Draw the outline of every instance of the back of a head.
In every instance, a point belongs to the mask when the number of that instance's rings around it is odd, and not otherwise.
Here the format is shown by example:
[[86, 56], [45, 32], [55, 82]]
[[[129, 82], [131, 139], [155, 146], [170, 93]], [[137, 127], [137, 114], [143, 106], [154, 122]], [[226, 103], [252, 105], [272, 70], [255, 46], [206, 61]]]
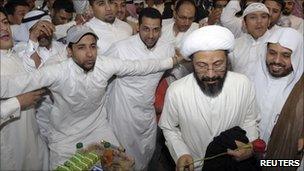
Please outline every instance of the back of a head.
[[54, 4], [53, 5], [53, 9], [54, 11], [58, 11], [63, 10], [68, 13], [72, 13], [75, 12], [73, 4], [74, 3], [69, 0], [55, 0]]
[[138, 17], [139, 25], [141, 25], [143, 18], [144, 17], [155, 19], [160, 19], [161, 23], [162, 21], [162, 16], [158, 10], [154, 8], [149, 7], [145, 8], [139, 13], [139, 19]]
[[4, 8], [5, 8], [8, 15], [13, 15], [17, 6], [25, 6], [29, 7], [28, 3], [24, 0], [10, 0], [5, 4]]
[[178, 0], [176, 3], [175, 8], [175, 12], [178, 12], [180, 8], [183, 4], [190, 4], [194, 6], [195, 8], [195, 14], [196, 12], [196, 6], [194, 1], [192, 0]]

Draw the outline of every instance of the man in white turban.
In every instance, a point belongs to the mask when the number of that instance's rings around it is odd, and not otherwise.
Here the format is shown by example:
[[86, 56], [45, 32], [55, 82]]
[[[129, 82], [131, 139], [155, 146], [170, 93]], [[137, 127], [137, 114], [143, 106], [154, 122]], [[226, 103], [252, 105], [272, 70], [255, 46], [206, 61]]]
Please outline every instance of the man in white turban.
[[[303, 54], [303, 40], [298, 32], [291, 28], [282, 28], [275, 31], [272, 35], [267, 41], [268, 45], [266, 55], [260, 59], [256, 69], [256, 74], [253, 79], [257, 92], [257, 99], [261, 109], [262, 115], [261, 123], [262, 127], [261, 137], [268, 141], [272, 128], [274, 125], [275, 121], [278, 116], [273, 116], [280, 112], [283, 106], [286, 99], [294, 86], [303, 74], [303, 67], [304, 63]], [[267, 121], [263, 121], [264, 116]], [[265, 107], [269, 105], [271, 107]]]
[[[162, 129], [170, 152], [177, 165], [177, 170], [184, 170], [184, 166], [190, 163], [190, 170], [193, 170], [193, 164], [191, 164], [194, 160], [205, 157], [207, 147], [214, 137], [219, 135], [222, 132], [233, 127], [238, 126], [247, 131], [246, 135], [250, 142], [258, 138], [257, 121], [258, 114], [256, 106], [254, 89], [248, 79], [243, 75], [233, 72], [227, 71], [227, 53], [233, 49], [234, 43], [234, 36], [228, 29], [220, 26], [213, 25], [200, 28], [189, 35], [185, 40], [182, 46], [181, 52], [186, 59], [191, 59], [194, 69], [194, 73], [172, 83], [167, 91], [165, 102], [159, 125]], [[228, 150], [228, 153], [240, 160], [246, 159], [251, 155], [252, 151], [248, 149], [239, 151]], [[236, 146], [240, 146], [242, 143], [236, 141]], [[199, 166], [194, 165], [197, 170]]]

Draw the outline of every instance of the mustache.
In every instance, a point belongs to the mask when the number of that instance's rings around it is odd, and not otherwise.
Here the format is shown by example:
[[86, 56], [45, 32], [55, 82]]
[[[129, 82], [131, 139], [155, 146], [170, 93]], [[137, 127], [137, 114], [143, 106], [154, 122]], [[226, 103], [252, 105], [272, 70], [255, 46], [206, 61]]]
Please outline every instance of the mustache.
[[269, 66], [274, 66], [285, 67], [285, 65], [281, 63], [278, 63], [273, 62], [269, 63]]
[[202, 76], [201, 81], [207, 81], [208, 82], [221, 80], [221, 77], [219, 76], [215, 77], [203, 77]]

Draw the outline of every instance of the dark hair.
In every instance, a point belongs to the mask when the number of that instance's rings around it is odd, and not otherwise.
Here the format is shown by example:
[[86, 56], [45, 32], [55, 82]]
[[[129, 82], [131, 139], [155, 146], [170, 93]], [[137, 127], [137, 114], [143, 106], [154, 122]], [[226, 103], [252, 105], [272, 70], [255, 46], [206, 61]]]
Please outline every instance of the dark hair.
[[92, 6], [95, 0], [89, 0], [89, 4]]
[[196, 5], [194, 1], [192, 0], [178, 0], [175, 7], [175, 11], [178, 12], [180, 8], [183, 4], [190, 4], [194, 6], [195, 8], [195, 14], [196, 12]]
[[5, 4], [4, 8], [6, 9], [7, 14], [12, 15], [13, 15], [15, 11], [17, 6], [28, 6], [29, 8], [29, 4], [24, 0], [10, 0]]
[[74, 3], [69, 0], [55, 0], [55, 1], [52, 7], [55, 11], [58, 11], [62, 9], [66, 12], [68, 13], [72, 13], [75, 12], [73, 4]]
[[145, 8], [139, 13], [139, 17], [138, 22], [139, 20], [139, 25], [141, 25], [143, 17], [145, 17], [155, 19], [159, 19], [161, 24], [162, 22], [162, 16], [158, 10], [154, 8], [148, 7], [146, 8]]
[[4, 14], [6, 17], [7, 18], [8, 18], [6, 10], [5, 11], [4, 7], [0, 6], [0, 12]]
[[283, 0], [264, 0], [261, 2], [265, 4], [266, 1], [274, 1], [281, 6], [281, 10], [282, 12], [285, 7], [285, 1]]

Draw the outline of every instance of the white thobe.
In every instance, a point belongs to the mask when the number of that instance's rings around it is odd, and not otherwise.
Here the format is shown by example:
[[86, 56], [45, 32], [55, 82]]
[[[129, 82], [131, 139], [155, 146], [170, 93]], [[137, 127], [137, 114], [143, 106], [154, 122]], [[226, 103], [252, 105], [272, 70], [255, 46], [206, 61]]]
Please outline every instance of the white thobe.
[[269, 38], [270, 34], [269, 31], [266, 31], [265, 34], [257, 39], [254, 39], [251, 35], [247, 34], [243, 34], [240, 38], [236, 39], [235, 46], [233, 52], [229, 54], [229, 58], [232, 65], [232, 70], [235, 72], [241, 73], [247, 75], [245, 76], [251, 77], [255, 72], [256, 63], [258, 62], [260, 56], [262, 56], [265, 52], [264, 50], [266, 46], [265, 41]]
[[[38, 134], [39, 129], [35, 117], [35, 111], [33, 108], [21, 111], [20, 114], [20, 105], [17, 99], [14, 97], [5, 101], [1, 101], [1, 154], [1, 170], [42, 170], [43, 150], [47, 150], [45, 145]], [[7, 51], [1, 50], [1, 56], [0, 60], [1, 64], [1, 77], [7, 76], [12, 77], [9, 75], [20, 73], [24, 73], [25, 71], [23, 68], [22, 62], [18, 56], [12, 51]], [[12, 87], [13, 90], [16, 87]], [[3, 102], [6, 104], [2, 104]]]
[[286, 18], [291, 22], [291, 26], [289, 27], [293, 28], [299, 32], [303, 35], [304, 29], [303, 31], [304, 27], [304, 21], [303, 19], [291, 14], [292, 15], [286, 16], [282, 15], [281, 18]]
[[[108, 113], [111, 125], [113, 128], [114, 132], [122, 146], [125, 148], [127, 153], [135, 158], [135, 170], [142, 170], [146, 168], [153, 154], [155, 148], [157, 127], [154, 108], [153, 104], [155, 91], [159, 81], [162, 76], [163, 72], [158, 72], [158, 73], [141, 76], [132, 77], [128, 76], [116, 78], [110, 85], [108, 94], [109, 94], [108, 100], [106, 104], [106, 108]], [[137, 34], [112, 46], [107, 53], [110, 56], [114, 56], [123, 59], [137, 60], [150, 59], [164, 59], [172, 57], [174, 54], [174, 48], [169, 44], [161, 40], [159, 40], [153, 49], [148, 49]]]
[[[175, 32], [173, 29], [175, 21], [171, 23], [166, 25], [162, 27], [162, 34], [161, 38], [170, 43], [177, 49], [181, 49], [182, 44], [185, 38], [191, 33], [195, 30], [199, 28], [199, 26], [198, 24], [193, 22], [190, 27], [186, 32], [180, 32], [176, 35], [175, 36]], [[176, 80], [181, 78], [189, 74], [190, 72], [185, 66], [181, 65], [178, 66], [180, 67], [173, 68], [171, 72], [169, 73], [173, 76], [169, 76], [167, 79], [169, 83], [171, 83]]]
[[84, 25], [91, 27], [100, 39], [97, 41], [97, 45], [99, 48], [99, 54], [104, 54], [109, 48], [112, 44], [120, 40], [122, 40], [131, 36], [133, 32], [132, 27], [127, 23], [116, 18], [114, 22], [112, 24], [104, 22], [94, 17], [88, 22]]
[[262, 50], [264, 53], [264, 55], [260, 57], [255, 68], [255, 73], [250, 80], [252, 80], [256, 90], [257, 101], [261, 112], [261, 121], [259, 125], [261, 132], [260, 137], [267, 143], [268, 143], [272, 130], [275, 125], [283, 107], [288, 97], [294, 86], [298, 81], [302, 75], [304, 69], [303, 44], [303, 40], [300, 36], [302, 35], [299, 33], [295, 39], [294, 34], [290, 35], [287, 31], [287, 33], [283, 34], [278, 31], [270, 37], [276, 37], [278, 43], [282, 46], [288, 48], [292, 51], [291, 58], [291, 62], [293, 70], [290, 74], [284, 77], [275, 78], [270, 75], [268, 70], [266, 66], [266, 50]]
[[54, 170], [57, 165], [62, 164], [75, 152], [75, 144], [82, 141], [86, 145], [103, 139], [110, 142], [115, 145], [119, 145], [106, 119], [105, 109], [103, 111], [104, 101], [104, 95], [109, 79], [115, 74], [119, 76], [126, 75], [145, 75], [149, 73], [167, 69], [172, 67], [172, 59], [160, 60], [136, 61], [125, 61], [113, 59], [105, 59], [105, 57], [97, 57], [96, 63], [93, 71], [86, 73], [71, 58], [59, 64], [47, 66], [33, 72], [13, 77], [1, 77], [1, 97], [7, 97], [14, 96], [18, 94], [36, 89], [42, 87], [48, 87], [53, 94], [54, 104], [51, 111], [48, 136], [50, 152], [50, 168]]
[[271, 34], [276, 30], [282, 28], [282, 27], [276, 24], [268, 30], [270, 33]]
[[241, 11], [240, 2], [237, 0], [230, 0], [226, 6], [223, 10], [221, 14], [221, 18], [220, 19], [223, 26], [227, 28], [234, 34], [235, 38], [239, 38], [243, 34], [244, 30], [242, 26], [242, 23], [243, 17], [236, 17], [235, 14], [240, 11]]
[[183, 41], [185, 38], [186, 37], [195, 30], [199, 28], [199, 26], [198, 24], [193, 22], [190, 27], [186, 32], [180, 32], [176, 35], [173, 29], [174, 23], [176, 22], [172, 22], [172, 23], [165, 25], [162, 28], [162, 34], [161, 38], [162, 38], [169, 42], [170, 43], [172, 43], [174, 47], [180, 49]]
[[194, 160], [204, 158], [207, 147], [212, 140], [222, 132], [235, 126], [239, 126], [246, 131], [246, 135], [250, 141], [255, 140], [258, 136], [257, 122], [258, 118], [257, 106], [256, 106], [254, 89], [247, 77], [240, 74], [228, 71], [227, 76], [222, 91], [218, 96], [213, 98], [205, 95], [201, 90], [193, 74], [191, 74], [171, 84], [168, 89], [166, 94], [164, 108], [160, 120], [159, 125], [163, 131], [166, 140], [166, 144], [172, 156], [175, 161], [184, 154], [190, 154]]
[[[29, 42], [21, 42], [14, 46], [14, 50], [16, 50], [21, 58], [26, 71], [29, 72], [36, 70], [36, 66], [34, 60], [30, 58], [33, 53], [37, 52], [37, 53], [41, 59], [41, 64], [37, 67], [40, 68], [44, 66], [45, 66], [54, 64], [59, 63], [67, 59], [67, 52], [64, 44], [61, 43], [53, 40], [52, 43], [50, 50], [44, 47], [40, 47], [39, 44], [29, 40]], [[46, 95], [41, 103], [38, 107], [36, 116], [40, 131], [41, 134], [43, 138], [46, 142], [47, 144], [47, 135], [49, 119], [49, 116], [51, 109], [53, 103], [49, 95]]]

